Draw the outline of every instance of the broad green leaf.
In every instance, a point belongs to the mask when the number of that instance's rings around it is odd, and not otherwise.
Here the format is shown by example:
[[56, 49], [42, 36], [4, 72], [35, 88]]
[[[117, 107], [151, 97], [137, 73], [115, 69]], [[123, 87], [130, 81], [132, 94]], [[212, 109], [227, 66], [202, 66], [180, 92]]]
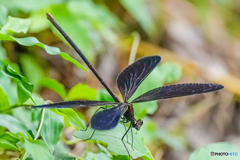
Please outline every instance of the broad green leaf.
[[7, 59], [6, 52], [4, 48], [3, 48], [1, 44], [0, 45], [0, 60], [2, 60]]
[[16, 151], [20, 151], [19, 150], [17, 146], [16, 143], [20, 141], [19, 140], [18, 137], [14, 135], [14, 134], [10, 132], [5, 132], [7, 133], [2, 133], [4, 134], [0, 135], [0, 148], [11, 149]]
[[[87, 17], [88, 21], [92, 23], [89, 25], [88, 34], [95, 46], [103, 45], [101, 40], [99, 36], [100, 36], [99, 33], [101, 34], [103, 38], [104, 38], [109, 41], [108, 42], [116, 44], [118, 42], [118, 38], [116, 34], [112, 29], [117, 29], [123, 26], [123, 25], [118, 18], [111, 13], [106, 7], [100, 4], [96, 4], [92, 1], [69, 1], [68, 6], [69, 11], [78, 18], [83, 19], [82, 17]], [[94, 33], [94, 32], [95, 28], [98, 32], [98, 33]], [[91, 34], [91, 33], [93, 33], [95, 34]]]
[[0, 68], [0, 86], [4, 92], [8, 95], [8, 100], [11, 105], [13, 105], [17, 103], [18, 101], [17, 88], [15, 83], [12, 83], [10, 77], [6, 76], [6, 74], [4, 74], [4, 73]]
[[10, 106], [10, 104], [8, 100], [8, 97], [1, 87], [0, 88], [0, 100], [1, 98], [0, 103], [0, 110], [1, 110]]
[[143, 158], [142, 156], [143, 160], [154, 160], [154, 157], [153, 156], [147, 147], [145, 145], [145, 147], [147, 151], [148, 156], [143, 156]]
[[38, 91], [39, 87], [38, 82], [45, 77], [46, 77], [46, 74], [43, 68], [38, 64], [37, 60], [33, 58], [30, 54], [22, 54], [20, 58], [21, 66], [22, 69], [24, 74], [25, 75], [29, 82], [33, 83], [34, 87], [34, 91]]
[[67, 53], [61, 52], [59, 48], [53, 47], [48, 46], [40, 42], [34, 37], [17, 38], [9, 35], [6, 35], [2, 33], [0, 33], [0, 40], [13, 41], [14, 41], [24, 46], [38, 46], [44, 49], [45, 49], [46, 52], [51, 55], [60, 55], [63, 59], [67, 60], [72, 63], [79, 67], [80, 68], [86, 71], [88, 69], [86, 69], [78, 62], [74, 59], [70, 57]]
[[39, 33], [43, 31], [44, 30], [45, 30], [50, 27], [51, 24], [50, 24], [48, 19], [46, 17], [46, 13], [49, 11], [47, 10], [49, 9], [45, 8], [43, 9], [42, 9], [32, 13], [31, 16], [32, 22], [29, 29], [29, 32], [34, 33]]
[[166, 144], [176, 150], [182, 150], [186, 148], [187, 147], [187, 143], [186, 142], [183, 138], [183, 137], [179, 135], [175, 135], [168, 132], [162, 129], [158, 129], [157, 131], [157, 135], [156, 137], [161, 140]]
[[21, 0], [23, 1], [15, 0], [0, 0], [0, 4], [2, 4], [6, 6], [10, 11], [16, 14], [16, 13], [20, 14], [16, 11], [21, 11], [20, 13], [25, 12], [23, 13], [27, 13], [39, 10], [39, 9], [47, 7], [52, 4], [59, 4], [65, 2], [64, 0], [40, 0], [42, 1], [36, 0]]
[[65, 145], [62, 141], [59, 141], [56, 146], [55, 145], [54, 151], [52, 155], [54, 156], [55, 160], [76, 160], [76, 158], [69, 155], [67, 152], [71, 152], [70, 151], [69, 147]]
[[143, 28], [149, 35], [153, 35], [157, 31], [156, 27], [152, 18], [151, 19], [150, 11], [148, 11], [145, 3], [147, 2], [144, 0], [120, 0], [120, 2], [126, 9], [129, 13], [130, 14], [138, 21]]
[[6, 23], [7, 23], [8, 10], [6, 6], [0, 4], [0, 27], [4, 25]]
[[19, 120], [19, 122], [21, 122], [29, 129], [27, 130], [31, 130], [34, 135], [36, 135], [36, 130], [34, 125], [32, 121], [31, 114], [31, 110], [30, 108], [22, 107], [17, 107], [19, 108], [12, 109], [12, 112], [13, 116]]
[[33, 85], [27, 81], [27, 79], [23, 76], [17, 73], [10, 65], [5, 65], [0, 59], [0, 67], [1, 69], [5, 74], [6, 75], [11, 78], [15, 81], [17, 85], [18, 99], [18, 100], [20, 104], [24, 103], [27, 99], [31, 98], [33, 100], [31, 96], [31, 93], [33, 89]]
[[8, 15], [8, 20], [6, 24], [4, 25], [0, 31], [2, 33], [8, 33], [6, 34], [11, 33], [9, 34], [16, 33], [21, 33], [21, 32], [25, 33], [27, 32], [29, 27], [31, 23], [31, 19], [29, 18], [27, 19], [17, 18], [9, 16]]
[[80, 84], [80, 83], [76, 85], [72, 88], [71, 89], [68, 93], [67, 98], [68, 96], [68, 100], [83, 100], [81, 99], [88, 100], [96, 100], [97, 92], [94, 88], [91, 88], [89, 87], [85, 84]]
[[26, 150], [26, 151], [30, 153], [34, 160], [54, 160], [54, 158], [49, 151], [49, 150], [46, 144], [41, 140], [33, 140], [29, 134], [28, 133], [28, 138], [27, 138], [22, 134], [23, 139], [24, 137], [24, 141], [23, 143], [24, 147]]
[[[92, 28], [90, 23], [88, 19], [85, 18], [87, 17], [82, 16], [81, 18], [76, 16], [68, 9], [66, 5], [52, 5], [49, 12], [53, 15], [56, 20], [79, 48], [80, 48], [89, 61], [93, 61], [94, 60], [93, 47], [94, 47], [92, 42], [89, 36], [89, 34], [92, 30], [90, 29]], [[68, 45], [69, 45], [59, 32], [52, 25], [53, 32]], [[79, 9], [83, 7], [79, 6]], [[61, 10], [61, 12], [58, 11]]]
[[111, 158], [104, 153], [102, 152], [97, 153], [89, 152], [88, 151], [86, 158], [86, 160], [109, 160], [113, 159]]
[[0, 126], [2, 126], [6, 128], [10, 131], [14, 133], [23, 132], [27, 131], [28, 129], [23, 123], [19, 122], [20, 121], [16, 119], [16, 118], [6, 114], [0, 114]]
[[[94, 140], [98, 140], [104, 142], [108, 144], [108, 149], [116, 154], [123, 155], [128, 155], [128, 154], [121, 140], [125, 132], [124, 126], [123, 125], [119, 123], [116, 128], [112, 129], [113, 130], [101, 131], [97, 130], [94, 134], [92, 138]], [[142, 139], [136, 131], [137, 130], [133, 129], [133, 145], [134, 151], [131, 147], [131, 140], [127, 141], [127, 139], [125, 135], [124, 141], [131, 155], [134, 159], [140, 157], [145, 156], [143, 155], [148, 156], [147, 151], [145, 147]], [[94, 130], [90, 127], [86, 130], [88, 131], [76, 131], [72, 134], [76, 137], [82, 139], [88, 139], [92, 134]], [[127, 137], [131, 137], [131, 132], [129, 131], [127, 135], [129, 136]]]
[[[225, 142], [219, 142], [221, 143], [216, 143], [210, 144], [206, 146], [196, 150], [192, 153], [189, 159], [190, 160], [239, 160], [240, 151], [240, 147], [233, 144], [232, 144]], [[211, 152], [227, 152], [229, 155], [227, 156], [211, 156]], [[231, 155], [229, 154], [233, 154]]]
[[43, 123], [42, 128], [40, 133], [44, 140], [50, 151], [50, 153], [52, 153], [54, 149], [54, 147], [57, 143], [59, 140], [63, 130], [64, 124], [63, 120], [63, 116], [55, 114], [51, 109], [45, 109], [45, 114]]
[[79, 130], [80, 129], [85, 129], [86, 127], [85, 121], [81, 119], [81, 116], [80, 118], [77, 112], [70, 108], [66, 108], [64, 109], [54, 109], [54, 110], [52, 109], [55, 113], [60, 115], [64, 116], [64, 119], [65, 123], [69, 123], [70, 124], [74, 127]]
[[114, 102], [114, 100], [111, 96], [107, 91], [106, 89], [100, 89], [102, 90], [97, 90], [97, 100], [100, 101], [110, 101]]
[[62, 98], [63, 100], [66, 96], [66, 92], [65, 88], [61, 83], [56, 80], [48, 78], [44, 78], [46, 79], [43, 79], [38, 82], [38, 84], [42, 86], [50, 89], [54, 91], [59, 94]]
[[97, 143], [98, 147], [100, 148], [103, 153], [107, 155], [107, 156], [112, 158], [112, 156], [108, 150], [98, 142]]
[[[164, 63], [163, 63], [154, 69], [142, 83], [134, 94], [130, 101], [150, 90], [163, 86], [166, 83], [171, 83], [175, 82], [180, 79], [181, 75], [181, 66], [175, 63], [166, 62]], [[143, 116], [142, 113], [153, 114], [157, 109], [158, 108], [157, 101], [150, 101], [152, 102], [147, 102], [134, 104], [134, 108], [136, 117], [141, 118], [140, 115]]]

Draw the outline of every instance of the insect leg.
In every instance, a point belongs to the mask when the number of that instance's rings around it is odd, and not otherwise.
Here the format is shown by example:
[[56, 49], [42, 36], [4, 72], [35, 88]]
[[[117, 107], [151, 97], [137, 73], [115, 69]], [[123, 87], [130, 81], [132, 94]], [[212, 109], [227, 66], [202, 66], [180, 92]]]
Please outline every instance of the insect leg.
[[[123, 126], [124, 124], [125, 131], [126, 133], [126, 126], [124, 122]], [[128, 135], [126, 135], [127, 137], [127, 143], [128, 141]]]
[[124, 146], [126, 149], [129, 156], [129, 160], [130, 160], [131, 155], [130, 154], [123, 140], [126, 135], [131, 127], [132, 127], [132, 123], [131, 122], [130, 126], [123, 136], [122, 139], [121, 139], [124, 145]]
[[134, 151], [133, 144], [133, 133], [132, 128], [131, 126], [131, 131], [132, 139], [132, 143], [131, 147]]

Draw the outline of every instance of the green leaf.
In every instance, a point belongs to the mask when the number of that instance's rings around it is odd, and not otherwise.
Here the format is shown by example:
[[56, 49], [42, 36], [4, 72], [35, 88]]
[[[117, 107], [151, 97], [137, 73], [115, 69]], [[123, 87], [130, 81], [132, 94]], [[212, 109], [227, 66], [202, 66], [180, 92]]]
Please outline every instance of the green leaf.
[[0, 100], [1, 98], [0, 103], [0, 110], [1, 110], [10, 106], [10, 104], [8, 100], [8, 97], [1, 87], [0, 88]]
[[29, 129], [27, 130], [31, 130], [34, 135], [36, 135], [36, 130], [34, 125], [32, 121], [31, 114], [31, 109], [24, 107], [17, 107], [19, 108], [12, 109], [12, 112], [13, 116], [19, 120], [19, 122], [21, 122]]
[[10, 131], [14, 133], [23, 132], [27, 131], [28, 129], [23, 123], [19, 122], [20, 121], [16, 119], [16, 118], [6, 114], [0, 114], [0, 126], [2, 126], [6, 128]]
[[[118, 41], [118, 36], [116, 35], [116, 31], [111, 30], [114, 28], [115, 29], [122, 27], [123, 25], [119, 19], [111, 13], [108, 8], [100, 4], [97, 4], [92, 1], [69, 1], [68, 5], [68, 9], [75, 17], [79, 17], [83, 22], [84, 18], [82, 17], [86, 17], [87, 21], [91, 23], [87, 29], [89, 35], [87, 36], [91, 39], [95, 46], [103, 45], [101, 40], [99, 36], [100, 36], [99, 33], [101, 34], [103, 38], [104, 38], [109, 41], [108, 42], [116, 44]], [[97, 30], [98, 32], [94, 34], [94, 30]]]
[[[119, 123], [116, 128], [112, 129], [113, 130], [101, 131], [97, 130], [94, 134], [92, 138], [94, 140], [98, 140], [104, 142], [108, 144], [108, 149], [116, 154], [123, 155], [128, 155], [128, 154], [121, 140], [125, 132], [124, 126], [123, 125]], [[128, 143], [125, 135], [124, 141], [131, 155], [134, 159], [140, 157], [145, 156], [143, 155], [148, 156], [147, 151], [145, 147], [142, 139], [139, 135], [134, 129], [133, 132], [133, 145], [134, 151], [131, 147], [131, 141], [130, 139]], [[76, 137], [82, 139], [88, 139], [92, 134], [94, 130], [90, 127], [88, 127], [87, 131], [76, 131], [72, 134]], [[131, 137], [131, 133], [129, 130], [128, 135], [128, 137]]]
[[164, 142], [169, 146], [176, 150], [182, 150], [186, 148], [187, 146], [187, 144], [182, 137], [178, 135], [174, 135], [162, 129], [158, 129], [157, 134], [157, 136], [155, 136]]
[[68, 93], [68, 95], [67, 95], [69, 100], [71, 101], [72, 100], [82, 100], [80, 99], [89, 100], [96, 100], [97, 94], [96, 90], [93, 88], [88, 87], [86, 84], [80, 84], [80, 83], [76, 85], [72, 88], [71, 89]]
[[13, 105], [17, 103], [18, 101], [17, 89], [16, 84], [12, 83], [10, 77], [5, 75], [4, 73], [1, 69], [0, 71], [0, 86], [4, 92], [8, 95], [8, 100], [11, 105]]
[[[240, 148], [240, 147], [233, 144], [231, 144], [226, 142], [222, 142], [220, 143], [216, 143], [210, 144], [206, 146], [201, 148], [194, 151], [189, 158], [189, 160], [239, 160]], [[211, 152], [222, 152], [235, 153], [233, 154], [235, 155], [229, 156], [211, 156]], [[237, 157], [235, 154], [236, 153], [237, 153]]]
[[[89, 35], [91, 26], [89, 20], [84, 17], [78, 18], [80, 17], [77, 17], [68, 9], [66, 5], [52, 5], [49, 12], [53, 15], [56, 20], [71, 38], [74, 42], [82, 51], [89, 61], [93, 61], [94, 56], [92, 48], [94, 47], [92, 44], [92, 42], [89, 37], [91, 37]], [[68, 45], [69, 45], [59, 32], [52, 25], [53, 32]], [[80, 9], [83, 6], [79, 6]], [[71, 22], [71, 25], [69, 25], [69, 22]], [[61, 12], [58, 11], [61, 10]]]
[[86, 160], [111, 160], [111, 158], [104, 153], [102, 152], [97, 153], [89, 152], [88, 151], [86, 158]]
[[21, 33], [21, 32], [25, 33], [27, 32], [29, 27], [31, 23], [31, 19], [29, 18], [27, 19], [17, 18], [9, 16], [8, 15], [8, 20], [6, 24], [4, 25], [0, 31], [2, 33]]
[[67, 53], [61, 52], [59, 48], [53, 47], [48, 46], [40, 42], [34, 37], [17, 38], [14, 37], [9, 35], [6, 35], [2, 33], [0, 33], [0, 40], [13, 41], [14, 41], [24, 46], [38, 46], [44, 49], [45, 49], [46, 52], [51, 55], [60, 55], [63, 59], [67, 60], [72, 63], [79, 67], [80, 68], [86, 71], [87, 69], [85, 68], [78, 62], [74, 59], [70, 57]]
[[76, 158], [69, 155], [70, 154], [66, 152], [70, 152], [70, 149], [61, 141], [59, 141], [56, 146], [55, 145], [54, 151], [52, 155], [54, 156], [55, 160], [76, 160]]
[[[81, 116], [80, 118], [77, 112], [70, 108], [66, 108], [64, 109], [52, 109], [55, 113], [60, 115], [64, 116], [64, 119], [65, 123], [69, 123], [70, 124], [74, 127], [79, 130], [80, 129], [85, 129], [86, 127], [85, 121], [81, 119]], [[81, 114], [80, 112], [79, 114]]]
[[44, 69], [39, 65], [36, 59], [29, 54], [22, 54], [20, 58], [21, 66], [22, 69], [24, 74], [25, 75], [29, 82], [33, 83], [34, 87], [34, 91], [38, 91], [39, 87], [38, 82], [45, 77], [46, 77]]
[[18, 13], [18, 15], [20, 10], [21, 12], [19, 13], [25, 12], [23, 13], [27, 13], [39, 10], [39, 9], [47, 7], [52, 4], [57, 4], [65, 2], [64, 0], [40, 0], [42, 1], [36, 0], [26, 0], [22, 1], [16, 0], [0, 0], [0, 4], [2, 4], [6, 6], [10, 11], [16, 14]]
[[[4, 48], [3, 48], [1, 44], [0, 45], [0, 59], [2, 60], [7, 59], [6, 52]], [[1, 6], [0, 5], [0, 7], [1, 7]]]
[[6, 23], [7, 23], [8, 10], [6, 6], [2, 5], [0, 5], [0, 27], [4, 25]]
[[16, 151], [20, 151], [19, 150], [17, 146], [16, 143], [20, 141], [19, 140], [17, 136], [10, 132], [5, 132], [7, 133], [2, 133], [4, 134], [0, 135], [0, 148], [11, 149]]
[[46, 78], [41, 80], [37, 83], [42, 86], [50, 89], [54, 91], [59, 94], [62, 98], [63, 100], [66, 96], [66, 91], [64, 86], [56, 80], [48, 78]]
[[106, 89], [100, 89], [102, 90], [97, 90], [97, 100], [100, 101], [110, 101], [114, 102], [114, 100], [111, 95], [110, 95]]
[[22, 133], [22, 136], [24, 139], [23, 145], [27, 152], [29, 152], [32, 156], [34, 160], [54, 160], [53, 156], [51, 155], [47, 146], [42, 140], [33, 140], [29, 134], [27, 133], [28, 134], [28, 138], [26, 138]]
[[18, 99], [21, 105], [23, 103], [28, 99], [31, 98], [33, 100], [31, 96], [31, 93], [33, 89], [33, 85], [31, 83], [27, 82], [27, 79], [23, 76], [17, 73], [10, 65], [5, 65], [0, 59], [0, 67], [1, 69], [5, 74], [6, 75], [11, 78], [15, 81], [17, 85]]
[[132, 1], [126, 0], [120, 0], [120, 2], [126, 9], [140, 24], [146, 32], [150, 35], [152, 35], [157, 32], [156, 25], [155, 27], [154, 21], [151, 17], [150, 13], [147, 9], [146, 6], [148, 5], [144, 4], [147, 2], [143, 0], [130, 0]]
[[50, 151], [50, 153], [52, 153], [54, 149], [54, 147], [57, 143], [58, 142], [63, 131], [64, 124], [63, 120], [63, 116], [55, 114], [54, 112], [49, 109], [45, 109], [45, 114], [43, 123], [42, 128], [40, 133], [44, 140]]

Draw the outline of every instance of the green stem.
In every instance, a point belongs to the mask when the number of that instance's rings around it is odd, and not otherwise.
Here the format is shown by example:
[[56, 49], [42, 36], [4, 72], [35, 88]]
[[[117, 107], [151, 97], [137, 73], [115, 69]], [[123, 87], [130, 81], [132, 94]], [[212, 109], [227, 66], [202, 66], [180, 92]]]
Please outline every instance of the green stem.
[[[38, 140], [36, 139], [38, 138], [43, 124], [45, 113], [45, 108], [43, 108], [42, 111], [41, 119], [40, 124], [36, 135], [34, 139], [34, 140]], [[30, 154], [26, 151], [22, 159], [23, 160], [25, 160], [29, 155]]]
[[128, 62], [129, 65], [133, 63], [135, 60], [136, 55], [137, 51], [140, 41], [140, 36], [138, 32], [135, 32], [131, 35], [133, 35], [134, 39], [132, 46], [130, 55], [129, 60], [129, 64]]

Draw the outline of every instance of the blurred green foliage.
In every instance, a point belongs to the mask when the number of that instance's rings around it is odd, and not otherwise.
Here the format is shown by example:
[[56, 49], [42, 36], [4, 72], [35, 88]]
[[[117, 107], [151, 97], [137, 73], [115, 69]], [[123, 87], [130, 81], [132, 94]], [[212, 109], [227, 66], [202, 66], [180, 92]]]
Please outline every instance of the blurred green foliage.
[[[69, 154], [68, 141], [64, 139], [63, 128], [85, 129], [86, 125], [84, 117], [81, 113], [73, 109], [45, 109], [43, 125], [38, 140], [34, 140], [44, 111], [40, 109], [31, 109], [27, 106], [38, 105], [46, 103], [37, 93], [43, 87], [50, 89], [59, 94], [64, 101], [84, 99], [89, 100], [113, 101], [113, 98], [108, 94], [106, 90], [98, 90], [91, 88], [86, 84], [77, 84], [68, 90], [59, 81], [49, 78], [47, 71], [43, 69], [39, 61], [34, 58], [34, 54], [39, 54], [39, 50], [35, 50], [33, 46], [38, 46], [51, 56], [59, 55], [64, 59], [72, 63], [81, 69], [86, 71], [85, 67], [65, 52], [61, 52], [59, 48], [49, 46], [32, 36], [39, 35], [39, 39], [44, 40], [40, 34], [49, 29], [60, 39], [67, 45], [68, 44], [53, 26], [46, 19], [45, 13], [50, 12], [92, 63], [94, 61], [97, 54], [106, 52], [106, 43], [117, 46], [120, 42], [120, 38], [123, 30], [127, 30], [129, 26], [123, 22], [123, 18], [114, 14], [106, 4], [87, 0], [74, 0], [70, 1], [62, 0], [6, 0], [0, 0], [0, 76], [0, 147], [5, 151], [12, 150], [21, 154], [21, 159], [26, 159], [28, 155], [35, 160], [41, 159], [65, 159], [63, 160], [76, 158], [83, 159], [128, 159], [126, 151], [122, 143], [121, 139], [125, 131], [124, 127], [121, 123], [114, 130], [104, 131], [97, 131], [94, 135], [92, 139], [97, 141], [78, 142], [69, 140], [73, 144], [82, 143], [91, 144], [96, 144], [98, 148], [97, 152], [92, 148], [86, 149], [84, 157], [76, 155]], [[180, 150], [187, 147], [186, 141], [183, 136], [175, 133], [171, 133], [163, 129], [159, 129], [155, 123], [147, 117], [147, 114], [152, 114], [158, 109], [157, 101], [153, 101], [134, 105], [135, 113], [136, 118], [144, 118], [144, 124], [140, 132], [133, 131], [133, 151], [131, 147], [132, 134], [129, 131], [124, 140], [133, 158], [141, 157], [145, 160], [150, 160], [154, 158], [145, 144], [152, 144], [159, 141], [175, 150]], [[217, 10], [223, 10], [221, 12], [230, 33], [235, 36], [240, 36], [239, 26], [240, 22], [238, 19], [240, 12], [235, 10], [239, 4], [231, 0], [217, 0], [213, 1], [201, 0], [189, 0], [195, 7], [201, 21], [207, 26], [211, 15], [210, 9], [213, 5]], [[174, 63], [165, 62], [158, 66], [147, 78], [137, 90], [132, 99], [145, 92], [154, 88], [159, 87], [167, 83], [172, 83], [178, 81], [182, 75], [181, 66]], [[128, 13], [142, 28], [149, 37], [153, 36], [158, 32], [158, 28], [150, 11], [147, 5], [147, 1], [141, 0], [120, 0], [119, 3]], [[10, 41], [28, 49], [25, 53], [20, 55], [20, 60], [18, 64], [10, 61], [7, 53], [2, 44]], [[190, 158], [190, 160], [201, 159], [210, 159], [201, 155], [210, 155], [210, 149], [229, 148], [235, 150], [236, 146], [228, 146], [228, 144], [215, 144], [195, 151]], [[89, 127], [87, 131], [76, 131], [72, 134], [81, 139], [89, 138], [94, 129]]]

